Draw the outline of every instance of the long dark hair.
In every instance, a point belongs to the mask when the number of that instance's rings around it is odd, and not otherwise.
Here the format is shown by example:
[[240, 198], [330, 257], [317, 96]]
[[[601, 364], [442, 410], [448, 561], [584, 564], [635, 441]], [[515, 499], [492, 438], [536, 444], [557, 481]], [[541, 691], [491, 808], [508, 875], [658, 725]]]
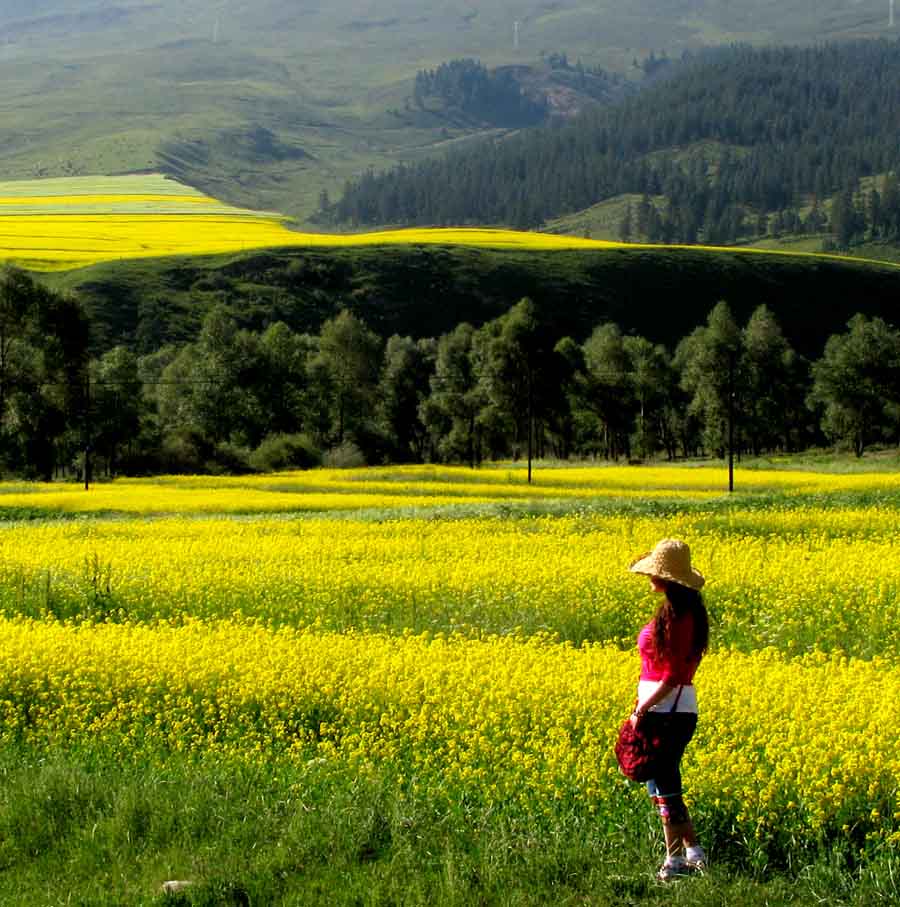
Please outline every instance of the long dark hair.
[[653, 643], [657, 654], [666, 651], [670, 643], [673, 625], [676, 619], [691, 613], [693, 619], [693, 638], [691, 642], [690, 656], [692, 661], [699, 661], [708, 648], [709, 634], [708, 614], [700, 592], [675, 582], [666, 580], [660, 580], [665, 588], [665, 595], [653, 619]]

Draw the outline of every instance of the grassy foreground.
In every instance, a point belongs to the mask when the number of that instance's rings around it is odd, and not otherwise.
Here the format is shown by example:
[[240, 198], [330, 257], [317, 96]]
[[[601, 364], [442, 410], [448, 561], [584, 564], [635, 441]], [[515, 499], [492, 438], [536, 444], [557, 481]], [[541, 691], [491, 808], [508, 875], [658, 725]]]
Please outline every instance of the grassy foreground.
[[[260, 770], [168, 756], [163, 767], [149, 761], [121, 765], [86, 752], [52, 756], [21, 750], [6, 750], [0, 763], [0, 830], [4, 871], [0, 875], [0, 899], [20, 906], [70, 904], [79, 907], [149, 907], [153, 905], [269, 905], [275, 907], [302, 905], [603, 905], [807, 905], [811, 903], [880, 907], [900, 897], [898, 853], [886, 849], [861, 860], [847, 853], [801, 849], [780, 859], [737, 841], [715, 849], [716, 865], [707, 876], [668, 886], [653, 881], [660, 847], [656, 828], [643, 803], [628, 805], [615, 826], [601, 826], [575, 804], [560, 806], [553, 816], [538, 818], [514, 809], [498, 810], [463, 801], [441, 806], [377, 775], [347, 773], [322, 764]], [[192, 878], [195, 884], [177, 897], [161, 893], [162, 880]]]
[[[236, 479], [180, 478], [117, 482], [85, 492], [63, 486], [1, 485], [4, 518], [0, 550], [0, 901], [17, 905], [298, 904], [883, 904], [900, 897], [900, 738], [893, 719], [900, 641], [893, 623], [900, 583], [893, 555], [900, 491], [892, 456], [862, 470], [847, 461], [764, 462], [739, 470], [736, 496], [722, 493], [722, 468], [540, 468], [530, 489], [512, 463], [473, 471], [436, 468], [322, 471]], [[684, 767], [688, 797], [713, 863], [709, 875], [664, 887], [653, 880], [663, 845], [644, 793], [618, 776], [610, 751], [617, 724], [630, 705], [637, 668], [632, 639], [654, 603], [624, 565], [668, 533], [688, 538], [708, 582], [714, 645], [698, 676], [702, 717]], [[167, 878], [195, 883], [175, 898], [160, 892]]]

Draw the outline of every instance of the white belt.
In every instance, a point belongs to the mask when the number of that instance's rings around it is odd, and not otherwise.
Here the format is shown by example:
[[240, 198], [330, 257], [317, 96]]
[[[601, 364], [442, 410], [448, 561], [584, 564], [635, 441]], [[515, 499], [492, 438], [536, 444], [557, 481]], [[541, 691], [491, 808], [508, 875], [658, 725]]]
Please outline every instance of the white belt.
[[[693, 684], [687, 684], [681, 687], [682, 691], [675, 710], [679, 713], [698, 713], [697, 701], [696, 690]], [[659, 681], [645, 680], [640, 680], [638, 687], [638, 704], [640, 705], [649, 698], [659, 688]], [[659, 702], [650, 709], [651, 712], [670, 712], [678, 695], [679, 687], [676, 686]]]

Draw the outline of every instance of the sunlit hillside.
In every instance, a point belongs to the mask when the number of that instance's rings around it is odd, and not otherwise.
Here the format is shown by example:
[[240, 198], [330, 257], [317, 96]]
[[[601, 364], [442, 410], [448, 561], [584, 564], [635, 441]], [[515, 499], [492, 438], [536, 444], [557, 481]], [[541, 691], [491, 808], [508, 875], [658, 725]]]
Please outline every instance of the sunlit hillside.
[[545, 233], [479, 228], [419, 228], [352, 234], [309, 233], [292, 230], [284, 214], [232, 207], [160, 174], [110, 177], [83, 177], [0, 183], [0, 261], [34, 271], [62, 271], [107, 262], [126, 260], [223, 254], [271, 248], [316, 248], [391, 245], [425, 245], [545, 251], [581, 249], [659, 248]]
[[216, 254], [275, 247], [309, 247], [396, 244], [435, 244], [546, 249], [590, 247], [603, 248], [618, 244], [512, 231], [474, 229], [442, 230], [403, 230], [353, 235], [329, 235], [291, 231], [283, 215], [228, 206], [193, 189], [158, 174], [140, 176], [93, 177], [0, 183], [0, 259], [33, 271], [62, 270], [115, 260]]

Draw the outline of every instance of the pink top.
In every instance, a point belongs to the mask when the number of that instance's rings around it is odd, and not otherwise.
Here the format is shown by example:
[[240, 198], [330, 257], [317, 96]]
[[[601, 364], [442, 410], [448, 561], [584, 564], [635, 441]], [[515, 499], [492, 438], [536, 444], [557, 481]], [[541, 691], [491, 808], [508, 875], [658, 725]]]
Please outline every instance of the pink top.
[[693, 634], [693, 617], [689, 613], [675, 620], [672, 630], [672, 640], [668, 650], [658, 657], [653, 646], [653, 622], [648, 623], [640, 632], [637, 643], [642, 663], [640, 679], [649, 681], [662, 682], [669, 686], [690, 685], [701, 659], [691, 660], [690, 651]]

